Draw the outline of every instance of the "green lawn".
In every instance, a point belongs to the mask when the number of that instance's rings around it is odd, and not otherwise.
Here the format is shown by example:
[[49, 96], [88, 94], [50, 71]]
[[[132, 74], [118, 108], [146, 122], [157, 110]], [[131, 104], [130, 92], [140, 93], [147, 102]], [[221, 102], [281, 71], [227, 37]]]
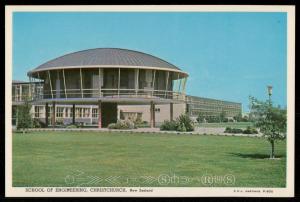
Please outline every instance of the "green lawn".
[[242, 128], [247, 128], [249, 126], [253, 126], [253, 123], [251, 122], [224, 122], [220, 123], [201, 123], [197, 124], [197, 126], [201, 127], [212, 128], [221, 127], [225, 127]]
[[147, 186], [231, 186], [254, 187], [284, 187], [286, 171], [286, 141], [276, 144], [276, 153], [281, 159], [273, 160], [267, 159], [269, 154], [269, 143], [263, 139], [246, 137], [212, 136], [163, 134], [149, 134], [145, 133], [137, 134], [115, 133], [79, 132], [35, 132], [26, 134], [13, 133], [13, 186], [21, 187], [32, 186]]

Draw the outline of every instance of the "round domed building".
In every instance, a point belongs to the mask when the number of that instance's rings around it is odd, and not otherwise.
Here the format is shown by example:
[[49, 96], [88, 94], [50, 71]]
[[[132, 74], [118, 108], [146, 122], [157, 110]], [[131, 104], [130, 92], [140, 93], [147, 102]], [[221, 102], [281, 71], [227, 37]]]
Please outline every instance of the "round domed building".
[[[47, 105], [52, 105], [52, 123], [55, 125], [56, 110], [55, 105], [71, 105], [74, 113], [75, 111], [75, 105], [97, 105], [98, 109], [98, 128], [105, 127], [110, 123], [114, 123], [120, 115], [118, 109], [118, 105], [134, 106], [145, 105], [149, 105], [150, 125], [153, 128], [155, 124], [155, 105], [170, 105], [169, 116], [173, 120], [173, 103], [184, 103], [185, 99], [185, 88], [188, 74], [177, 67], [162, 59], [148, 54], [132, 50], [113, 48], [96, 48], [67, 54], [49, 61], [28, 72], [30, 82], [41, 85], [37, 86], [33, 95], [33, 102], [37, 104], [43, 104], [46, 106], [45, 111], [45, 121], [48, 126], [49, 109]], [[72, 114], [72, 122], [75, 123], [75, 113]]]

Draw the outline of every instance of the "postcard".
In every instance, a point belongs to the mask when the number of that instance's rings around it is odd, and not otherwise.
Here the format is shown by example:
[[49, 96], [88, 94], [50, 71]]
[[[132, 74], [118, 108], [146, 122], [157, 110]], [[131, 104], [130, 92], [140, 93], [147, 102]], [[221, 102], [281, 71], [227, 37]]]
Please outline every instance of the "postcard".
[[294, 191], [295, 45], [295, 6], [229, 6], [213, 5], [109, 6], [26, 6], [18, 5], [5, 8], [6, 104], [6, 167], [5, 184], [7, 197], [178, 197], [294, 197]]

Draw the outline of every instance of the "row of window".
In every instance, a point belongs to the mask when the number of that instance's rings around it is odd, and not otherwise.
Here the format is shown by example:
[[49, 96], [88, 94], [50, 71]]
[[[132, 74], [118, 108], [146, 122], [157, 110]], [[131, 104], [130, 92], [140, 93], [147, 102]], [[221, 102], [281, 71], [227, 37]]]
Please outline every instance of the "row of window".
[[[86, 118], [90, 117], [90, 112], [91, 114], [92, 113], [92, 118], [97, 118], [98, 116], [98, 109], [96, 108], [92, 108], [92, 112], [90, 111], [90, 108], [86, 108], [82, 107], [84, 108], [76, 108], [75, 111], [75, 117], [80, 118]], [[72, 118], [73, 116], [73, 108], [67, 107], [56, 107], [56, 117], [63, 118]], [[39, 118], [44, 116], [42, 115], [46, 112], [43, 110], [45, 110], [43, 106], [35, 106], [34, 108], [34, 112], [35, 118]], [[52, 107], [49, 107], [49, 111], [48, 116], [51, 117], [52, 113]]]
[[195, 98], [187, 97], [187, 101], [191, 104], [193, 105], [197, 104], [212, 105], [216, 105], [231, 106], [235, 106], [237, 107], [241, 105], [239, 103], [235, 103], [226, 101], [216, 100], [210, 100], [203, 98]]
[[[61, 118], [72, 118], [73, 116], [73, 108], [67, 107], [56, 107], [56, 117]], [[90, 110], [91, 108], [76, 108], [75, 111], [75, 117], [80, 118], [86, 118], [90, 117]], [[44, 107], [45, 106], [35, 106], [34, 109], [34, 114], [35, 118], [41, 118], [45, 114]], [[92, 118], [98, 118], [98, 108], [92, 108], [92, 113], [91, 111]], [[51, 117], [52, 115], [52, 107], [50, 106], [49, 108], [48, 117]], [[155, 108], [155, 112], [159, 113], [160, 112], [160, 108]]]
[[[196, 110], [192, 109], [191, 111], [191, 115], [194, 116], [198, 116], [200, 112], [201, 113], [202, 113], [210, 115], [219, 115], [222, 111], [218, 111], [202, 110]], [[225, 112], [227, 116], [229, 116], [233, 115], [233, 116], [238, 114], [242, 111], [238, 110], [225, 111], [227, 110], [224, 111]]]

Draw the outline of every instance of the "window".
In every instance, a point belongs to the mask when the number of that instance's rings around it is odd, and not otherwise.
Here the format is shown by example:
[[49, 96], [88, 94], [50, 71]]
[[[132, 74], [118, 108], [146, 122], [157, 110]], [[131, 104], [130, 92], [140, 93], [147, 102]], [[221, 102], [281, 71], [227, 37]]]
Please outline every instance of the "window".
[[65, 108], [61, 107], [57, 107], [56, 110], [56, 117], [63, 117], [63, 109]]
[[160, 108], [155, 108], [155, 112], [159, 112], [158, 113], [160, 112]]
[[83, 117], [89, 117], [90, 111], [90, 109], [88, 108], [83, 108]]
[[42, 113], [42, 106], [35, 106], [34, 111], [35, 118], [40, 118]]
[[82, 108], [76, 108], [75, 112], [77, 113], [75, 113], [76, 117], [80, 117], [81, 119], [82, 115]]
[[97, 118], [98, 116], [98, 109], [97, 108], [93, 108], [92, 111], [92, 118]]
[[49, 111], [48, 109], [48, 118], [52, 117], [52, 106], [48, 107]]
[[70, 117], [73, 117], [73, 108], [70, 108]]
[[68, 116], [69, 114], [69, 108], [65, 108], [65, 116], [66, 118], [70, 116]]

